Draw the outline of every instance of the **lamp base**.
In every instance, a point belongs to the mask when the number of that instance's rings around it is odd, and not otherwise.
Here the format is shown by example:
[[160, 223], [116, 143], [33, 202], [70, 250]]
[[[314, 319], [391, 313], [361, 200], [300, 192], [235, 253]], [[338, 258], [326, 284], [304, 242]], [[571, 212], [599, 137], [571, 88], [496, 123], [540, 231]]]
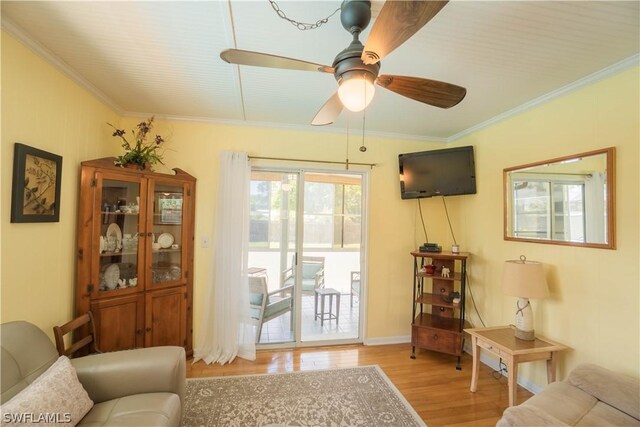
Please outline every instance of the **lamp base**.
[[515, 337], [518, 339], [529, 341], [534, 341], [535, 339], [535, 335], [534, 330], [531, 330], [527, 331], [516, 328], [515, 331]]
[[517, 307], [515, 327], [515, 337], [522, 340], [531, 341], [535, 340], [535, 337], [533, 325], [533, 314], [529, 300], [521, 297], [517, 302]]

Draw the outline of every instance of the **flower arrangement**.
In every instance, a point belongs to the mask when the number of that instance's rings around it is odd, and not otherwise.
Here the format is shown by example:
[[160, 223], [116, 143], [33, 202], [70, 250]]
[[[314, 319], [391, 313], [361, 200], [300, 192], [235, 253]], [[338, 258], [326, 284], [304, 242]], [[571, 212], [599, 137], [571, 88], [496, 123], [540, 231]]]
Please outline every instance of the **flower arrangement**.
[[163, 164], [162, 158], [163, 152], [159, 151], [162, 145], [165, 141], [160, 135], [156, 135], [151, 141], [147, 140], [153, 127], [154, 115], [152, 117], [140, 123], [136, 126], [137, 130], [131, 130], [134, 142], [129, 142], [125, 131], [117, 128], [109, 123], [106, 123], [115, 130], [112, 136], [119, 137], [122, 141], [122, 147], [126, 150], [124, 154], [117, 157], [114, 163], [117, 166], [124, 167], [131, 164], [135, 165], [141, 169], [144, 169], [151, 165], [158, 163]]

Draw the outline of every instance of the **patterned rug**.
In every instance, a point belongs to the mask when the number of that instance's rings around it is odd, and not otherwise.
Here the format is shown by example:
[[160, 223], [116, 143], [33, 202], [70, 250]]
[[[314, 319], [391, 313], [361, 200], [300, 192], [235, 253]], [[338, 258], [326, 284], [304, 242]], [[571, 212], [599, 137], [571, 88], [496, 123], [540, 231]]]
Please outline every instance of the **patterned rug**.
[[182, 426], [242, 426], [253, 427], [273, 425], [302, 426], [426, 426], [378, 365], [354, 368], [261, 375], [219, 377], [188, 380], [184, 413]]

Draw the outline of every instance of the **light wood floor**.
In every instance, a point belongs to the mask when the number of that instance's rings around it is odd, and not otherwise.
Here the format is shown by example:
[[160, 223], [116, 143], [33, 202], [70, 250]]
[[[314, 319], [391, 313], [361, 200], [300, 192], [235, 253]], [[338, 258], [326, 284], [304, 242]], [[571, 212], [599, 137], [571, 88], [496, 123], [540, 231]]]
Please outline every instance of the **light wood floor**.
[[[506, 378], [496, 379], [492, 374], [492, 369], [481, 363], [477, 393], [469, 392], [472, 359], [468, 354], [463, 355], [462, 372], [455, 369], [455, 357], [419, 349], [416, 360], [409, 359], [411, 348], [409, 344], [366, 346], [359, 345], [258, 351], [256, 361], [252, 362], [237, 358], [231, 365], [207, 365], [202, 362], [187, 363], [187, 378], [200, 377], [276, 373], [371, 365], [378, 364], [426, 423], [428, 427], [449, 426], [494, 426], [508, 405], [508, 390]], [[518, 386], [518, 404], [533, 394]]]

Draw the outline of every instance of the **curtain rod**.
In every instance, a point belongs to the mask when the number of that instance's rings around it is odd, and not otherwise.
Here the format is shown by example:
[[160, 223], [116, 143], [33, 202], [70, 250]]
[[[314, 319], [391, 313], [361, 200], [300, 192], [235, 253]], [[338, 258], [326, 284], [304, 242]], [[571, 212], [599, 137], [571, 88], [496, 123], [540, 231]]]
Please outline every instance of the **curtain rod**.
[[325, 161], [317, 160], [295, 159], [290, 158], [268, 157], [252, 156], [248, 156], [249, 159], [264, 160], [288, 161], [295, 162], [321, 163], [322, 164], [340, 164], [348, 166], [350, 165], [363, 166], [369, 166], [371, 169], [378, 164], [368, 163], [349, 162], [347, 161], [343, 162], [339, 161]]

